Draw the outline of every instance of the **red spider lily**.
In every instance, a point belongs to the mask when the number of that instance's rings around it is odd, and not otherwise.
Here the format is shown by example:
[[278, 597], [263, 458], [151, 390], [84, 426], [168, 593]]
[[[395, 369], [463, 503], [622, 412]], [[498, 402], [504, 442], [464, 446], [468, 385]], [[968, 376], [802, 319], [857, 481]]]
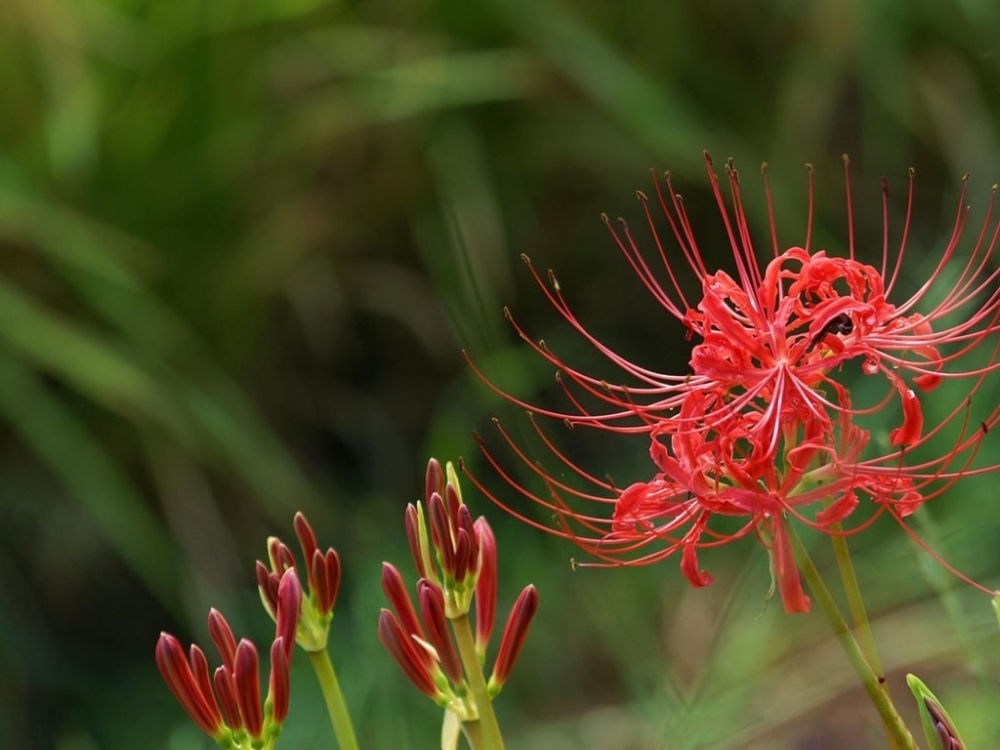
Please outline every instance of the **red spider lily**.
[[[316, 652], [325, 648], [342, 577], [342, 570], [339, 556], [333, 548], [328, 548], [325, 553], [320, 549], [314, 531], [303, 513], [297, 512], [293, 522], [303, 555], [308, 585], [308, 596], [302, 598], [297, 630], [287, 633], [286, 644], [292, 649], [296, 642], [307, 651]], [[280, 581], [287, 570], [297, 570], [294, 554], [278, 537], [269, 537], [268, 542], [268, 556], [270, 568], [259, 560], [255, 568], [262, 604], [273, 619], [279, 610], [277, 599]]]
[[213, 608], [207, 620], [210, 634], [220, 653], [223, 664], [210, 676], [208, 661], [199, 646], [191, 645], [189, 658], [178, 639], [167, 633], [161, 633], [156, 648], [157, 665], [168, 686], [199, 728], [225, 747], [244, 747], [244, 739], [255, 747], [272, 746], [287, 716], [290, 696], [290, 662], [302, 595], [301, 587], [294, 570], [289, 569], [281, 578], [277, 597], [276, 630], [270, 653], [271, 666], [267, 696], [262, 705], [259, 678], [259, 657], [255, 645], [246, 638], [237, 642], [225, 618]]
[[[657, 471], [654, 479], [620, 490], [568, 461], [536, 426], [540, 436], [559, 459], [599, 491], [587, 494], [561, 481], [524, 455], [499, 428], [517, 455], [546, 481], [547, 497], [539, 497], [504, 474], [521, 492], [553, 512], [558, 522], [554, 529], [512, 510], [525, 521], [573, 540], [608, 564], [648, 564], [680, 551], [683, 571], [695, 586], [711, 581], [697, 566], [697, 551], [754, 532], [768, 548], [786, 609], [800, 611], [807, 607], [790, 554], [784, 524], [789, 515], [830, 533], [842, 533], [840, 525], [866, 496], [899, 520], [962, 476], [997, 469], [972, 465], [984, 437], [1000, 418], [1000, 406], [970, 430], [970, 401], [1000, 364], [1000, 271], [991, 268], [1000, 233], [995, 190], [981, 228], [962, 254], [964, 263], [955, 275], [950, 272], [967, 225], [964, 181], [952, 234], [930, 278], [908, 298], [890, 303], [903, 264], [913, 203], [913, 175], [910, 171], [906, 218], [898, 251], [889, 247], [888, 188], [883, 180], [883, 252], [878, 268], [856, 259], [849, 175], [846, 158], [848, 237], [846, 258], [811, 249], [812, 173], [809, 169], [809, 214], [804, 245], [781, 252], [764, 172], [773, 257], [763, 266], [754, 249], [742, 203], [739, 176], [731, 162], [726, 165], [730, 197], [728, 204], [707, 154], [708, 177], [733, 251], [735, 274], [707, 271], [683, 205], [669, 178], [656, 184], [656, 197], [681, 255], [701, 286], [702, 296], [692, 305], [682, 290], [678, 270], [658, 230], [647, 196], [639, 194], [663, 271], [657, 273], [623, 220], [617, 229], [604, 217], [618, 247], [647, 290], [694, 338], [689, 375], [660, 374], [618, 355], [578, 321], [551, 271], [546, 282], [525, 257], [529, 268], [557, 312], [588, 342], [621, 369], [627, 382], [615, 385], [574, 368], [541, 342], [535, 344], [506, 310], [516, 332], [555, 367], [571, 408], [565, 411], [535, 408], [506, 393], [480, 374], [492, 388], [530, 412], [612, 432], [648, 434]], [[965, 380], [964, 398], [945, 419], [927, 430], [918, 391], [928, 392], [947, 380]], [[853, 360], [868, 378], [881, 377], [888, 386], [887, 396], [874, 406], [854, 407], [840, 371]], [[855, 422], [878, 414], [882, 423], [895, 393], [903, 418], [888, 433], [888, 452], [867, 451], [870, 434]], [[719, 530], [711, 524], [729, 515], [746, 519], [739, 529]], [[957, 435], [944, 452], [933, 453], [949, 426]], [[579, 510], [577, 500], [598, 503], [596, 511]], [[488, 460], [503, 473], [496, 459], [484, 448]], [[815, 514], [805, 515], [806, 506], [818, 506]]]
[[[404, 517], [411, 552], [418, 574], [416, 608], [401, 573], [392, 563], [383, 562], [382, 587], [391, 608], [381, 610], [377, 631], [379, 640], [417, 688], [461, 721], [479, 721], [490, 709], [479, 700], [493, 701], [514, 666], [539, 600], [534, 586], [526, 587], [509, 615], [488, 686], [482, 672], [496, 618], [498, 586], [497, 544], [493, 533], [484, 516], [473, 521], [468, 507], [464, 504], [457, 473], [450, 462], [445, 469], [433, 458], [428, 461], [425, 490], [427, 514], [423, 502], [407, 505]], [[468, 620], [475, 611], [475, 633]], [[486, 689], [477, 697], [477, 683]]]

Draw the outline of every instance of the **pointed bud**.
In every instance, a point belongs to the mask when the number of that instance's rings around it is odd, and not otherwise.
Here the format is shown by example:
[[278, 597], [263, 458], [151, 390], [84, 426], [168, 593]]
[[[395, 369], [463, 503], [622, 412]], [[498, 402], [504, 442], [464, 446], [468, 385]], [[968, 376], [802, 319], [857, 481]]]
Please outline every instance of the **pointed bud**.
[[271, 668], [269, 682], [269, 697], [272, 701], [273, 713], [272, 717], [275, 724], [281, 726], [287, 717], [290, 701], [290, 665], [283, 637], [278, 637], [271, 646]]
[[[210, 737], [218, 737], [224, 729], [221, 713], [210, 687], [206, 692], [202, 681], [197, 677], [191, 663], [185, 656], [184, 649], [175, 637], [166, 633], [161, 633], [155, 650], [156, 662], [160, 672], [172, 693], [197, 726]], [[201, 650], [192, 645], [191, 654], [192, 662], [197, 662], [199, 670], [203, 663], [207, 672], [207, 663]]]
[[420, 537], [424, 536], [424, 544], [426, 544], [426, 530], [421, 528], [422, 520], [416, 506], [410, 502], [407, 507], [405, 513], [405, 525], [409, 547], [419, 576], [423, 578], [428, 578], [428, 567]]
[[446, 504], [442, 497], [435, 493], [429, 498], [428, 509], [431, 531], [431, 541], [438, 553], [441, 567], [447, 577], [456, 577], [456, 565], [454, 543], [451, 534], [451, 526], [448, 518]]
[[473, 556], [473, 540], [469, 533], [463, 528], [457, 530], [455, 549], [455, 576], [457, 584], [462, 584], [466, 581], [470, 574], [470, 569], [474, 569], [475, 563]]
[[489, 683], [490, 692], [495, 695], [507, 680], [522, 647], [531, 621], [537, 609], [538, 601], [537, 589], [532, 585], [528, 585], [522, 592], [514, 604], [504, 629], [498, 654]]
[[263, 732], [263, 717], [261, 701], [259, 678], [259, 659], [257, 651], [253, 643], [247, 639], [242, 639], [237, 646], [234, 674], [237, 696], [237, 701], [248, 732], [254, 739], [259, 739]]
[[[389, 563], [383, 562], [382, 581], [383, 590], [403, 629], [409, 635], [416, 635], [422, 639], [426, 639], [401, 575], [397, 569]], [[428, 663], [431, 657], [427, 656]]]
[[378, 624], [378, 639], [413, 683], [422, 693], [436, 701], [442, 697], [442, 693], [437, 687], [423, 657], [427, 655], [425, 651], [416, 647], [409, 635], [405, 632], [392, 612], [383, 608], [380, 613]]
[[476, 649], [481, 659], [485, 655], [495, 622], [497, 591], [497, 554], [495, 537], [484, 516], [475, 521], [475, 529], [479, 542], [481, 558], [479, 573], [476, 584], [475, 593], [476, 629], [475, 633]]
[[224, 664], [229, 670], [233, 670], [236, 647], [236, 640], [230, 627], [222, 614], [213, 607], [208, 614], [208, 627], [210, 635], [220, 654]]
[[276, 638], [284, 639], [286, 655], [289, 660], [295, 645], [296, 631], [300, 614], [303, 595], [301, 586], [294, 568], [289, 568], [281, 577], [278, 592], [278, 604], [276, 616]]
[[[293, 522], [293, 526], [303, 554], [303, 559], [308, 563], [313, 557], [314, 552], [318, 549], [318, 544], [314, 531], [306, 518], [302, 512], [296, 512]], [[309, 583], [311, 589], [313, 584], [310, 578]]]
[[330, 547], [324, 556], [318, 549], [314, 551], [310, 567], [310, 587], [315, 599], [315, 605], [318, 612], [322, 615], [329, 615], [334, 608], [339, 590], [342, 574], [342, 570], [339, 555]]
[[270, 571], [262, 562], [258, 561], [255, 568], [259, 592], [262, 603], [269, 616], [273, 619], [275, 618], [278, 606], [278, 590], [280, 578], [277, 574]]
[[294, 556], [289, 548], [277, 537], [272, 536], [267, 539], [268, 558], [270, 563], [270, 572], [280, 576], [285, 570], [295, 567], [295, 561]]
[[443, 495], [445, 488], [445, 474], [440, 464], [435, 458], [431, 458], [428, 462], [425, 478], [425, 500], [429, 501], [429, 499], [434, 492]]
[[907, 674], [907, 683], [916, 698], [922, 726], [926, 738], [932, 750], [963, 750], [966, 746], [959, 733], [956, 726], [940, 702], [934, 694], [919, 678], [912, 674]]
[[463, 670], [461, 660], [447, 624], [444, 597], [440, 587], [422, 578], [418, 585], [418, 594], [422, 618], [427, 630], [427, 640], [437, 653], [441, 668], [453, 685], [459, 685], [463, 679]]
[[453, 529], [457, 526], [457, 521], [459, 513], [459, 509], [462, 505], [459, 492], [455, 484], [449, 483], [446, 486], [444, 495], [446, 512], [450, 524]]
[[[466, 505], [460, 505], [457, 517], [456, 551], [458, 580], [463, 582], [476, 575], [478, 566], [479, 554], [478, 536], [475, 531], [474, 524], [471, 513]], [[468, 550], [463, 550], [459, 548], [459, 544], [467, 544]], [[460, 541], [463, 536], [468, 540], [464, 543]]]
[[214, 684], [225, 721], [231, 730], [238, 732], [244, 728], [243, 720], [240, 713], [233, 674], [230, 668], [223, 666], [216, 669], [214, 675]]
[[456, 497], [458, 504], [462, 504], [463, 502], [461, 487], [458, 474], [453, 463], [449, 461], [446, 465], [446, 485], [450, 486]]

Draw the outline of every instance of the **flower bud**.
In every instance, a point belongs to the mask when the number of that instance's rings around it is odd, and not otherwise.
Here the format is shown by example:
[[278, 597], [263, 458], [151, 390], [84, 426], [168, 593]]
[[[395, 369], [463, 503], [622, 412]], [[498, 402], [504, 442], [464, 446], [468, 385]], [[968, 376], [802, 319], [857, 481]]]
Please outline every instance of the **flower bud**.
[[476, 648], [481, 660], [484, 656], [495, 622], [497, 591], [498, 586], [497, 575], [497, 555], [495, 538], [489, 524], [483, 516], [475, 521], [475, 530], [479, 541], [480, 555], [480, 567], [475, 589], [475, 638]]
[[380, 613], [377, 632], [379, 640], [413, 683], [422, 693], [436, 701], [440, 700], [443, 695], [435, 683], [425, 659], [426, 651], [417, 648], [408, 634], [404, 630], [392, 612], [383, 608]]
[[242, 639], [237, 646], [234, 676], [238, 704], [248, 732], [255, 739], [261, 738], [264, 729], [259, 680], [259, 658], [256, 648], [252, 642], [247, 639]]
[[192, 645], [190, 653], [190, 661], [186, 658], [183, 647], [175, 637], [166, 633], [161, 633], [156, 646], [156, 662], [160, 672], [172, 693], [197, 726], [208, 735], [214, 738], [220, 737], [224, 731], [221, 713], [211, 689], [211, 681], [208, 674], [207, 662], [202, 651], [196, 646]]
[[498, 654], [488, 686], [492, 696], [498, 693], [508, 678], [525, 640], [530, 623], [537, 609], [538, 601], [537, 589], [533, 585], [529, 585], [520, 594], [511, 611], [504, 629]]
[[439, 587], [423, 578], [418, 584], [418, 594], [422, 618], [426, 628], [427, 640], [436, 652], [443, 672], [454, 685], [459, 685], [463, 679], [463, 669], [460, 657], [448, 627], [443, 593]]
[[290, 702], [290, 670], [289, 655], [291, 650], [286, 647], [283, 637], [278, 637], [273, 643], [271, 649], [271, 666], [268, 695], [272, 703], [272, 720], [279, 728], [284, 722], [287, 716]]

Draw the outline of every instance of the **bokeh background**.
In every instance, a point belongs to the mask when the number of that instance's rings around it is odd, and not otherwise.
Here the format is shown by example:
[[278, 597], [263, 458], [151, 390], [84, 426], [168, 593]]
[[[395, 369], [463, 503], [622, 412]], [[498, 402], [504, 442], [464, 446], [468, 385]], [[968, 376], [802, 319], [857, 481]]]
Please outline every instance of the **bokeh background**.
[[[425, 459], [461, 457], [505, 499], [515, 496], [478, 457], [473, 429], [498, 446], [489, 418], [499, 414], [517, 435], [529, 431], [521, 415], [472, 378], [460, 354], [464, 348], [505, 387], [537, 403], [558, 397], [549, 368], [515, 339], [501, 307], [585, 368], [603, 364], [558, 321], [518, 258], [526, 252], [540, 268], [553, 267], [579, 315], [623, 352], [665, 371], [684, 372], [687, 348], [681, 329], [641, 293], [600, 223], [600, 212], [643, 220], [633, 191], [650, 188], [649, 168], [673, 170], [712, 266], [728, 253], [704, 174], [703, 148], [741, 164], [748, 210], [759, 238], [767, 226], [757, 166], [767, 160], [781, 235], [799, 243], [805, 229], [805, 161], [817, 165], [817, 239], [837, 251], [846, 239], [841, 153], [851, 154], [859, 250], [881, 249], [880, 174], [890, 177], [898, 238], [908, 166], [917, 168], [917, 202], [905, 272], [912, 287], [944, 245], [963, 173], [971, 172], [969, 202], [980, 217], [1000, 168], [1000, 5], [990, 0], [614, 3], [597, 0], [172, 0], [2, 0], [0, 14], [0, 745], [8, 749], [208, 748], [155, 672], [152, 648], [161, 629], [206, 643], [205, 613], [218, 606], [239, 631], [265, 641], [271, 628], [257, 601], [252, 568], [270, 534], [291, 538], [291, 514], [301, 508], [346, 564], [331, 646], [362, 738], [368, 748], [433, 748], [440, 713], [411, 687], [374, 639], [382, 559], [410, 570], [401, 510], [420, 495]], [[527, 581], [539, 586], [542, 603], [519, 666], [496, 706], [511, 748], [827, 748], [880, 746], [878, 723], [818, 615], [789, 617], [766, 598], [767, 557], [751, 539], [702, 557], [716, 585], [694, 592], [671, 561], [648, 569], [571, 570], [572, 547], [519, 524], [469, 490], [469, 503], [492, 522], [500, 544], [503, 612]], [[1000, 637], [985, 598], [941, 571], [888, 520], [853, 541], [894, 692], [908, 705], [902, 674], [917, 670], [945, 702], [974, 747], [995, 747], [1000, 736], [996, 683]], [[1000, 573], [996, 478], [967, 481], [920, 513], [917, 530], [960, 569], [992, 586]], [[647, 474], [644, 440], [595, 441], [551, 428], [592, 472], [626, 484]], [[334, 746], [306, 660], [296, 662], [292, 711], [282, 749]], [[989, 439], [982, 460], [1000, 459], [1000, 444]], [[816, 557], [829, 568], [828, 545], [814, 539]], [[996, 402], [992, 383], [978, 405]]]

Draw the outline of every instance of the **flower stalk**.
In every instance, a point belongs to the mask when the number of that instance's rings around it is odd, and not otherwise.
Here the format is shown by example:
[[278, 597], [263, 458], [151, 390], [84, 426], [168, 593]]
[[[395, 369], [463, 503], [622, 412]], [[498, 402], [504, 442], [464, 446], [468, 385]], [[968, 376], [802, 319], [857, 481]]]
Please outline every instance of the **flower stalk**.
[[919, 750], [913, 738], [887, 693], [882, 687], [882, 680], [869, 663], [822, 577], [792, 526], [789, 524], [789, 536], [796, 561], [805, 580], [854, 669], [865, 690], [879, 714], [888, 735], [899, 750]]
[[358, 750], [358, 744], [348, 709], [332, 661], [326, 648], [316, 651], [308, 652], [309, 658], [317, 678], [337, 741], [341, 750]]

